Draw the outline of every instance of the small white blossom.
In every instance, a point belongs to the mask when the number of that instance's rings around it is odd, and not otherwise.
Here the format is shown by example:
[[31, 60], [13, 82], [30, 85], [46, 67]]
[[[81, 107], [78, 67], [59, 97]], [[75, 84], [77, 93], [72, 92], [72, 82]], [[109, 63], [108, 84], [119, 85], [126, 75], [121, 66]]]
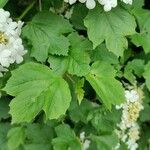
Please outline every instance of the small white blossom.
[[82, 143], [83, 147], [83, 150], [87, 150], [89, 148], [91, 141], [86, 139], [85, 134], [85, 132], [81, 132], [80, 135], [80, 139]]
[[86, 0], [86, 6], [88, 9], [92, 9], [95, 8], [96, 4], [95, 0]]
[[125, 96], [128, 102], [134, 102], [138, 100], [139, 99], [139, 95], [138, 95], [137, 91], [133, 90], [129, 91], [126, 90], [125, 92]]
[[[118, 1], [116, 0], [64, 0], [64, 2], [69, 3], [71, 5], [77, 2], [78, 1], [82, 3], [85, 3], [87, 8], [90, 9], [94, 9], [96, 5], [96, 1], [98, 1], [98, 3], [104, 6], [104, 11], [110, 11], [111, 9], [116, 7], [118, 3]], [[133, 5], [132, 4], [132, 0], [120, 0], [122, 1], [127, 4]]]
[[0, 16], [1, 20], [0, 18], [0, 23], [5, 23], [8, 19], [10, 15], [10, 13], [6, 11], [5, 11], [2, 9], [0, 9]]
[[142, 109], [143, 109], [142, 100], [142, 92], [139, 90], [134, 90], [130, 89], [132, 90], [126, 90], [125, 92], [126, 102], [122, 104], [119, 107], [117, 104], [116, 109], [122, 109], [122, 114], [121, 121], [118, 125], [117, 123], [118, 130], [116, 130], [116, 134], [117, 134], [119, 139], [123, 142], [127, 144], [129, 150], [136, 150], [138, 147], [137, 141], [140, 137], [139, 136], [139, 127], [137, 123], [137, 119], [139, 118], [139, 114]]
[[116, 7], [117, 5], [117, 0], [98, 0], [99, 3], [104, 6], [104, 10], [106, 11], [110, 11], [111, 9]]
[[73, 6], [70, 10], [66, 11], [65, 16], [65, 18], [70, 19], [73, 13], [73, 8], [74, 10]]
[[129, 137], [127, 142], [126, 142], [128, 146], [128, 149], [132, 150], [136, 150], [138, 148], [138, 144], [135, 142], [140, 138], [139, 135], [139, 128], [138, 124], [135, 124], [134, 126], [129, 129], [128, 134]]
[[22, 39], [20, 37], [21, 31], [21, 27], [22, 29], [23, 23], [21, 21], [15, 22], [10, 18], [10, 13], [2, 9], [0, 9], [0, 67], [0, 73], [6, 71], [6, 67], [7, 69], [10, 65], [11, 64], [16, 62], [18, 64], [22, 62], [23, 60], [23, 55], [27, 52], [24, 48], [22, 44]]
[[87, 140], [85, 140], [83, 144], [83, 149], [86, 150], [89, 148], [91, 141]]
[[85, 140], [85, 132], [81, 132], [80, 135], [80, 140], [83, 141]]

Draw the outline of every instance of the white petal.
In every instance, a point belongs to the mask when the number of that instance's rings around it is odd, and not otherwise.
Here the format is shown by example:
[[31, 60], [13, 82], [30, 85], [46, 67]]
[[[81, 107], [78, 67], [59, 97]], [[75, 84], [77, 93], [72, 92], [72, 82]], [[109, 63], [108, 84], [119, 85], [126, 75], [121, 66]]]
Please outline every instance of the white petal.
[[79, 2], [84, 3], [88, 0], [79, 0]]
[[69, 0], [69, 4], [71, 5], [75, 3], [77, 0]]
[[107, 12], [111, 10], [112, 8], [112, 7], [109, 3], [105, 5], [104, 6], [104, 10]]

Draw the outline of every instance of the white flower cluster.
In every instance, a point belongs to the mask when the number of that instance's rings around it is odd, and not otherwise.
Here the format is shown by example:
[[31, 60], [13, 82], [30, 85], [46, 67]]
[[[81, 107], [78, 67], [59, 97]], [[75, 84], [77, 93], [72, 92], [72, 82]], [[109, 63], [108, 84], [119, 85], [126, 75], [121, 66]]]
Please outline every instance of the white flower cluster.
[[[117, 123], [118, 130], [116, 130], [116, 132], [121, 141], [127, 144], [129, 150], [136, 150], [138, 148], [138, 144], [136, 143], [139, 138], [139, 125], [137, 124], [137, 120], [139, 116], [140, 111], [143, 109], [142, 100], [142, 92], [139, 90], [134, 90], [128, 91], [129, 90], [125, 91], [126, 102], [120, 105], [121, 106], [116, 106], [116, 109], [122, 109], [122, 114], [121, 121], [118, 125]], [[116, 149], [119, 149], [120, 145], [118, 144], [116, 147]]]
[[91, 142], [89, 140], [85, 139], [85, 132], [81, 132], [80, 135], [80, 139], [83, 145], [83, 150], [87, 150], [89, 147]]
[[2, 9], [0, 9], [0, 76], [2, 76], [2, 72], [3, 72], [7, 71], [6, 67], [7, 68], [12, 64], [16, 62], [18, 64], [22, 62], [23, 61], [23, 57], [22, 57], [26, 52], [22, 44], [22, 39], [20, 38], [21, 30], [23, 24], [21, 21], [15, 22], [10, 18], [10, 14], [9, 12]]
[[[96, 1], [98, 1], [98, 3], [104, 6], [104, 10], [106, 11], [110, 11], [111, 9], [116, 7], [117, 5], [117, 0], [77, 0], [82, 3], [86, 3], [86, 7], [89, 9], [91, 9], [95, 8], [96, 4]], [[75, 3], [76, 2], [78, 1], [76, 0], [64, 0], [65, 2], [70, 4], [71, 5]], [[131, 4], [130, 5], [132, 4], [132, 0], [120, 0], [127, 4]]]

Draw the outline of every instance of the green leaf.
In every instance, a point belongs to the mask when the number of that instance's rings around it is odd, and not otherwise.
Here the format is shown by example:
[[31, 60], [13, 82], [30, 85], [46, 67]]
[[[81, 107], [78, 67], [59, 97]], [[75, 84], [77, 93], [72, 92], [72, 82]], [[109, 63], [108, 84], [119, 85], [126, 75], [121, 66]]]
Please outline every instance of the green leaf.
[[66, 71], [68, 68], [68, 58], [67, 57], [59, 56], [54, 56], [50, 55], [48, 61], [50, 63], [50, 67], [52, 70], [54, 72], [59, 75], [63, 75]]
[[105, 40], [106, 44], [106, 48], [107, 47], [109, 51], [111, 51], [118, 56], [122, 56], [123, 54], [124, 49], [126, 49], [128, 44], [127, 40], [125, 37], [125, 36], [134, 34], [135, 33], [136, 23], [134, 17], [130, 15], [127, 11], [118, 7], [114, 9], [109, 12], [104, 12], [101, 7], [97, 6], [95, 9], [91, 10], [85, 19], [85, 25], [87, 28], [89, 38], [93, 43], [93, 47], [95, 48], [99, 45]]
[[149, 10], [140, 9], [137, 9], [133, 10], [133, 12], [136, 18], [140, 29], [140, 33], [134, 34], [136, 35], [131, 36], [132, 41], [135, 45], [139, 47], [140, 46], [142, 46], [145, 52], [145, 53], [149, 53], [150, 51], [150, 41], [149, 43], [150, 39], [150, 14]]
[[8, 110], [9, 112], [9, 106], [8, 106], [10, 101], [8, 101], [10, 100], [4, 97], [1, 97], [0, 102], [0, 120], [3, 119], [5, 119], [9, 117]]
[[35, 118], [38, 113], [43, 109], [46, 114], [46, 118], [53, 119], [55, 119], [59, 117], [64, 114], [69, 106], [71, 99], [70, 91], [68, 86], [66, 82], [60, 77], [58, 77], [47, 67], [43, 65], [35, 63], [26, 63], [17, 69], [13, 71], [12, 72], [12, 76], [9, 80], [5, 88], [4, 89], [7, 93], [16, 97], [11, 101], [10, 106], [10, 113], [12, 116], [12, 123], [27, 122], [29, 122]]
[[88, 120], [90, 120], [93, 126], [93, 128], [94, 126], [96, 130], [101, 133], [102, 132], [113, 132], [116, 128], [116, 124], [120, 122], [121, 114], [122, 113], [114, 108], [113, 108], [111, 112], [107, 110], [100, 107], [96, 109], [95, 109], [90, 112], [88, 116]]
[[[134, 9], [135, 8], [140, 8], [138, 7], [142, 8], [144, 5], [144, 0], [137, 0], [132, 2], [134, 3], [130, 6], [132, 7], [133, 4]], [[125, 3], [125, 5], [126, 5], [126, 4]]]
[[10, 127], [11, 126], [7, 123], [0, 123], [0, 150], [8, 150], [7, 143], [7, 133]]
[[72, 120], [77, 123], [78, 122], [80, 121], [84, 123], [88, 123], [87, 117], [91, 109], [93, 108], [92, 103], [87, 100], [84, 99], [81, 103], [80, 105], [76, 102], [78, 101], [72, 101], [70, 106], [69, 109], [69, 114], [71, 118], [71, 120]]
[[5, 6], [8, 1], [9, 0], [0, 0], [0, 8], [3, 8]]
[[135, 75], [138, 75], [136, 76], [141, 77], [144, 71], [144, 60], [138, 59], [134, 59], [133, 61], [129, 61], [127, 65], [125, 66], [124, 73], [124, 77], [134, 85], [136, 83], [136, 79]]
[[138, 8], [142, 8], [143, 7], [145, 2], [143, 1], [145, 0], [135, 0], [137, 1], [132, 1], [132, 5], [127, 4], [123, 2], [122, 1], [121, 6], [124, 6], [122, 7], [126, 9], [132, 14], [133, 9]]
[[106, 135], [100, 135], [102, 136], [91, 135], [91, 138], [94, 143], [95, 143], [96, 147], [97, 150], [109, 150], [114, 149], [118, 142], [118, 138], [116, 134], [110, 134]]
[[61, 125], [55, 128], [56, 134], [57, 134], [57, 138], [53, 139], [52, 143], [53, 145], [54, 150], [69, 150], [67, 149], [76, 150], [82, 150], [82, 146], [79, 140], [76, 136], [74, 132], [70, 128], [68, 125], [62, 124], [64, 125]]
[[22, 127], [13, 127], [15, 128], [11, 128], [8, 133], [7, 138], [8, 136], [8, 149], [11, 150], [16, 150], [20, 145], [24, 144], [25, 135], [24, 128]]
[[[64, 7], [62, 6], [64, 1], [62, 0], [52, 0], [50, 1], [52, 5], [55, 9], [56, 11], [56, 8], [58, 12], [60, 8], [61, 11], [61, 7]], [[43, 3], [43, 2], [42, 1], [42, 3]]]
[[142, 46], [145, 52], [145, 53], [149, 53], [150, 51], [150, 41], [149, 43], [150, 39], [150, 33], [138, 33], [140, 34], [136, 34], [131, 37], [132, 39], [132, 41], [137, 47]]
[[[71, 74], [74, 74], [79, 76], [83, 76], [89, 73], [90, 68], [89, 63], [90, 63], [90, 59], [89, 55], [87, 51], [91, 49], [91, 43], [86, 39], [81, 36], [80, 36], [76, 33], [71, 33], [68, 38], [71, 44], [71, 46], [67, 57], [58, 57], [54, 56], [54, 58], [50, 57], [48, 61], [51, 65], [52, 63], [52, 69], [56, 71], [54, 72], [59, 72], [61, 69], [63, 74], [66, 70], [67, 71]], [[59, 69], [60, 67], [60, 70]]]
[[140, 121], [145, 122], [146, 121], [150, 121], [150, 114], [149, 116], [150, 112], [150, 105], [149, 104], [145, 104], [144, 107], [145, 108], [141, 111], [140, 116]]
[[75, 92], [77, 96], [77, 99], [79, 103], [80, 105], [82, 100], [83, 100], [84, 96], [84, 92], [83, 88], [84, 84], [84, 80], [82, 77], [82, 79], [77, 81], [75, 85]]
[[51, 148], [50, 144], [45, 144], [39, 143], [41, 144], [38, 143], [36, 144], [26, 144], [24, 147], [25, 150], [51, 150]]
[[149, 150], [149, 146], [150, 134], [150, 130], [149, 125], [147, 125], [145, 124], [143, 128], [142, 126], [142, 130], [141, 134], [140, 138], [141, 137], [138, 143], [139, 145], [139, 150]]
[[86, 16], [88, 12], [88, 10], [85, 5], [84, 5], [80, 3], [76, 5], [75, 5], [73, 9], [73, 13], [71, 17], [71, 21], [73, 25], [74, 25], [76, 29], [82, 30], [86, 30], [86, 29], [84, 25], [84, 19]]
[[100, 45], [95, 49], [91, 51], [91, 57], [92, 61], [105, 61], [111, 64], [118, 64], [119, 61], [118, 60], [117, 56], [111, 52], [109, 52], [105, 45], [106, 44], [102, 44]]
[[125, 99], [124, 92], [124, 90], [120, 82], [119, 81], [115, 79], [115, 73], [116, 73], [114, 69], [109, 63], [97, 61], [92, 65], [90, 74], [86, 76], [86, 78], [95, 90], [98, 95], [102, 100], [105, 105], [108, 109], [111, 109], [111, 105], [114, 104], [114, 105], [122, 103]]
[[75, 74], [79, 76], [82, 76], [88, 74], [90, 67], [89, 68], [90, 58], [87, 51], [90, 50], [91, 50], [91, 43], [86, 39], [81, 36], [80, 37], [77, 33], [73, 33], [68, 37], [71, 44], [71, 47], [69, 52], [68, 61], [69, 61], [68, 66], [68, 72], [71, 74]]
[[52, 127], [45, 124], [42, 124], [35, 123], [31, 124], [28, 124], [26, 131], [26, 140], [24, 146], [25, 150], [51, 150], [52, 148], [51, 141], [54, 136], [54, 131]]
[[145, 67], [145, 73], [144, 71], [143, 75], [146, 81], [146, 85], [150, 91], [150, 62], [148, 62], [148, 63]]
[[67, 56], [68, 52], [69, 46], [70, 45], [68, 39], [63, 35], [66, 33], [68, 33], [72, 31], [73, 30], [71, 26], [67, 20], [63, 19], [63, 17], [59, 16], [56, 15], [50, 12], [44, 11], [45, 12], [41, 12], [34, 17], [32, 21], [25, 26], [23, 30], [23, 36], [30, 40], [33, 47], [31, 51], [31, 56], [35, 57], [38, 61], [44, 62], [47, 58], [48, 57], [48, 53], [52, 54], [63, 55]]

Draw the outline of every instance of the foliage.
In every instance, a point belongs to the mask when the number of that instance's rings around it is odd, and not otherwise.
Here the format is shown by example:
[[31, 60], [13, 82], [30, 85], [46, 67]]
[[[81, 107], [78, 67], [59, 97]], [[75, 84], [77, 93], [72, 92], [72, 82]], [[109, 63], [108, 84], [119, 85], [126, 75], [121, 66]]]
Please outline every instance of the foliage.
[[[84, 150], [86, 140], [90, 141], [89, 150], [110, 150], [115, 148], [119, 140], [115, 130], [121, 118], [121, 110], [116, 110], [115, 106], [126, 102], [125, 91], [129, 87], [138, 87], [142, 89], [144, 95], [142, 101], [144, 108], [141, 112], [138, 121], [140, 128], [139, 150], [149, 150], [150, 144], [150, 115], [149, 117], [150, 109], [150, 13], [149, 0], [135, 0], [131, 6], [119, 2], [117, 7], [108, 12], [104, 11], [102, 6], [98, 5], [93, 9], [89, 11], [82, 3], [77, 3], [71, 6], [62, 0], [0, 0], [0, 7], [10, 12], [13, 19], [17, 21], [21, 20], [24, 21], [21, 37], [25, 48], [28, 52], [24, 57], [24, 61], [20, 64], [13, 64], [9, 67], [7, 72], [3, 72], [3, 77], [0, 77], [0, 150]], [[80, 134], [85, 131], [85, 140], [81, 139]], [[121, 150], [126, 150], [127, 146], [122, 143]]]

